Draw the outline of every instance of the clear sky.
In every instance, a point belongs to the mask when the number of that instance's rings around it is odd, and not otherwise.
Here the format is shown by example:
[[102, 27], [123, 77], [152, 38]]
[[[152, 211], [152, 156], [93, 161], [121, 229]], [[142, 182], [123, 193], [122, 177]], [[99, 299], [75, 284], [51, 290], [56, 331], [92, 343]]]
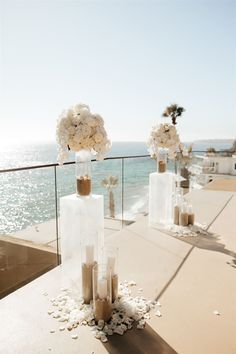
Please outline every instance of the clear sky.
[[187, 109], [178, 126], [183, 141], [204, 138], [236, 138], [236, 0], [158, 0], [154, 1], [108, 0], [86, 1], [74, 0], [0, 0], [0, 61], [0, 115], [0, 141], [10, 141], [55, 140], [56, 119], [63, 109], [80, 102], [89, 104], [92, 111], [100, 113], [104, 117], [111, 140], [142, 141], [147, 139], [151, 126], [160, 119], [162, 111], [168, 103], [176, 102]]

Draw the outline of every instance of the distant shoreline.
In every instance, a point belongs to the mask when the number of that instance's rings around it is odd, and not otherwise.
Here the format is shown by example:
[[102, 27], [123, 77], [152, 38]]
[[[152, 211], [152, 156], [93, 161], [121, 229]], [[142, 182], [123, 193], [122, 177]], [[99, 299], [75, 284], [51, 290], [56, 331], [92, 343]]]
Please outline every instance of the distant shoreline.
[[[57, 147], [57, 142], [52, 140], [53, 141], [42, 141], [38, 140], [40, 141], [27, 141], [21, 142], [23, 141], [18, 141], [10, 142], [12, 141], [4, 142], [0, 142], [0, 147], [2, 147], [8, 146], [6, 147], [15, 146], [19, 146], [40, 145], [56, 145]], [[180, 140], [184, 143], [187, 144], [192, 143], [190, 144], [203, 143], [223, 143], [221, 144], [227, 143], [225, 144], [232, 143], [235, 139], [236, 141], [236, 136], [235, 138], [231, 138], [223, 139], [225, 138], [219, 139], [220, 138], [210, 139], [206, 139], [186, 140]], [[129, 140], [124, 141], [120, 140], [113, 140], [112, 143], [126, 144], [129, 143], [140, 143], [145, 144], [148, 142], [145, 140]]]
[[206, 139], [194, 140], [194, 143], [231, 143], [235, 140], [233, 138], [231, 139]]

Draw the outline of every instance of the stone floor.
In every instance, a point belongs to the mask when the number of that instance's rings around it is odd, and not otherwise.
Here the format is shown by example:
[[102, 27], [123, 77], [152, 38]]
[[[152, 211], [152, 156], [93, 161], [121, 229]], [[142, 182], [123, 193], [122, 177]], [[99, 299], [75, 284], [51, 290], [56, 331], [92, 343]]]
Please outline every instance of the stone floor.
[[[44, 223], [29, 227], [12, 235], [7, 236], [5, 235], [0, 236], [0, 299], [7, 295], [51, 269], [57, 266], [60, 258], [57, 254], [57, 242], [56, 237], [55, 218], [49, 221]], [[111, 235], [111, 234], [120, 230], [122, 226], [121, 221], [110, 219], [105, 219], [105, 236]], [[60, 238], [58, 244], [60, 249]]]
[[[119, 276], [121, 280], [135, 280], [146, 298], [160, 300], [162, 317], [158, 317], [153, 313], [144, 331], [132, 330], [122, 336], [114, 335], [108, 342], [103, 344], [94, 338], [88, 327], [79, 327], [79, 336], [77, 340], [72, 340], [68, 332], [58, 332], [58, 321], [48, 316], [49, 298], [57, 295], [61, 286], [61, 267], [57, 267], [1, 300], [0, 305], [1, 320], [3, 325], [0, 332], [0, 353], [9, 354], [29, 354], [53, 352], [59, 354], [98, 354], [102, 353], [123, 354], [154, 354], [163, 353], [198, 354], [236, 354], [235, 330], [236, 316], [236, 225], [235, 220], [236, 194], [232, 191], [198, 190], [185, 196], [192, 202], [196, 215], [196, 222], [207, 225], [209, 234], [195, 237], [178, 238], [148, 227], [148, 217], [142, 217], [136, 222], [119, 231], [106, 235], [106, 243], [119, 246]], [[50, 328], [55, 328], [55, 333], [50, 333]], [[45, 291], [49, 296], [42, 296]]]

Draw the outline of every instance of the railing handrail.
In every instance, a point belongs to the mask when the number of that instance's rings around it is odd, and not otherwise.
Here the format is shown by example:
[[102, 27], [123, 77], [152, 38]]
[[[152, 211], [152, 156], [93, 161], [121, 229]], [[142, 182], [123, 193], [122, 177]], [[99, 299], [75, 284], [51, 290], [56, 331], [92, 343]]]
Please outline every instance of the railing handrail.
[[[60, 165], [57, 163], [51, 163], [49, 164], [44, 164], [29, 166], [18, 167], [14, 168], [0, 169], [0, 173], [14, 172], [27, 170], [36, 169], [46, 168], [53, 167], [59, 167]], [[119, 156], [107, 157], [103, 159], [105, 160], [111, 160], [122, 159], [137, 158], [141, 158], [150, 157], [149, 153], [144, 155], [133, 155], [123, 156]], [[62, 166], [75, 164], [75, 161], [68, 161], [61, 165]], [[194, 150], [191, 152], [196, 153], [205, 153], [208, 151], [204, 150], [205, 151], [198, 150]], [[215, 153], [222, 153], [225, 151], [220, 150], [219, 151], [215, 151]], [[96, 159], [92, 159], [92, 162], [96, 161]]]
[[[59, 165], [59, 163], [54, 163], [39, 165], [28, 166], [18, 167], [14, 168], [0, 169], [0, 173], [13, 172], [21, 171], [26, 170], [36, 169], [54, 167], [62, 167], [62, 166], [75, 164], [75, 161], [68, 161], [64, 163], [62, 164], [64, 165]], [[135, 155], [125, 156], [121, 156], [107, 157], [103, 159], [105, 160], [111, 160], [122, 159], [135, 158], [139, 158], [150, 157], [149, 153], [145, 155]], [[95, 159], [90, 160], [93, 162], [98, 161]]]

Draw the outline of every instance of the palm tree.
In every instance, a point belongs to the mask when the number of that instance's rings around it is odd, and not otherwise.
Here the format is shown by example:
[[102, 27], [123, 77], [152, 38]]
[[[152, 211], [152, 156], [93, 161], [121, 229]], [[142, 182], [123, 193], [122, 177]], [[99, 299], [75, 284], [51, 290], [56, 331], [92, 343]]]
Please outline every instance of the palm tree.
[[115, 203], [113, 189], [117, 187], [118, 183], [118, 177], [112, 176], [108, 176], [108, 177], [102, 180], [101, 185], [108, 190], [109, 196], [109, 206], [110, 216], [111, 218], [115, 218]]
[[207, 148], [207, 149], [206, 153], [211, 155], [216, 154], [216, 149], [214, 147], [211, 147]]
[[169, 107], [168, 105], [162, 115], [164, 117], [171, 117], [172, 121], [172, 124], [175, 125], [177, 124], [177, 117], [180, 117], [185, 110], [183, 107], [179, 106], [176, 104], [171, 104]]

